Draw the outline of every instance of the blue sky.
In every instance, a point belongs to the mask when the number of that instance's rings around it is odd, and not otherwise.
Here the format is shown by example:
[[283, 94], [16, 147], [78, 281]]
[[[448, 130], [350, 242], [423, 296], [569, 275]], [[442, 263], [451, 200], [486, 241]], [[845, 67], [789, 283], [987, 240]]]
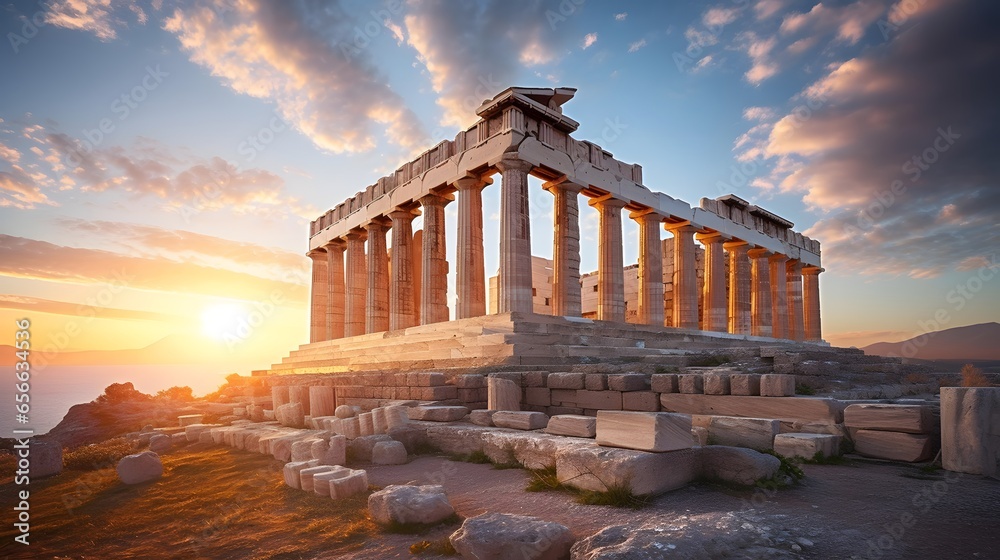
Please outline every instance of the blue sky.
[[[511, 85], [576, 87], [579, 91], [563, 110], [582, 125], [574, 137], [594, 141], [623, 161], [641, 163], [646, 186], [692, 203], [732, 192], [782, 216], [823, 244], [823, 317], [826, 339], [845, 345], [904, 339], [922, 333], [942, 308], [949, 315], [944, 328], [999, 319], [998, 247], [996, 133], [997, 9], [979, 2], [937, 0], [810, 2], [783, 0], [686, 3], [550, 1], [480, 2], [330, 2], [62, 0], [50, 3], [14, 2], [0, 7], [0, 69], [0, 256], [0, 313], [16, 315], [27, 309], [59, 317], [91, 296], [120, 262], [145, 270], [107, 308], [171, 315], [173, 320], [110, 318], [70, 344], [71, 349], [141, 346], [191, 327], [185, 317], [202, 316], [227, 301], [258, 302], [275, 286], [286, 295], [271, 353], [306, 338], [307, 222], [474, 120], [477, 103]], [[536, 189], [535, 254], [551, 255], [545, 192]], [[902, 166], [913, 157], [930, 157], [917, 178]], [[584, 237], [593, 236], [594, 217], [584, 210]], [[583, 251], [583, 269], [596, 269], [596, 254]], [[497, 188], [484, 192], [487, 208], [497, 208]], [[496, 252], [487, 247], [487, 268], [495, 270]], [[627, 244], [626, 261], [635, 261], [635, 243]], [[626, 239], [634, 239], [635, 228], [626, 220]], [[496, 230], [487, 218], [487, 240]]]

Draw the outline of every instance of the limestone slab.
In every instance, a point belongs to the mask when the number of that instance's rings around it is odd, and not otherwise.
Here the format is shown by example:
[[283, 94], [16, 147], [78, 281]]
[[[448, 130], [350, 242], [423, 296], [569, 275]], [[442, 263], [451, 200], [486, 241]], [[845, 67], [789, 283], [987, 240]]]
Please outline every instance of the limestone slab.
[[119, 478], [123, 483], [129, 485], [142, 483], [157, 479], [161, 477], [163, 473], [163, 466], [159, 456], [154, 452], [150, 451], [146, 451], [141, 453], [129, 455], [121, 459], [117, 464], [116, 471]]
[[774, 437], [774, 451], [783, 456], [791, 458], [796, 457], [806, 459], [813, 459], [819, 452], [824, 457], [831, 457], [839, 455], [839, 447], [840, 437], [835, 435], [806, 433], [783, 433]]
[[649, 412], [634, 412], [601, 410], [597, 414], [597, 425], [596, 436], [598, 445], [657, 452], [663, 452], [689, 448], [692, 444], [690, 432], [692, 427], [691, 416], [684, 414]]
[[795, 379], [794, 375], [782, 374], [762, 374], [760, 382], [760, 394], [764, 397], [787, 397], [795, 395]]
[[492, 417], [496, 410], [481, 409], [479, 410], [472, 410], [470, 413], [470, 421], [474, 424], [481, 426], [493, 426]]
[[351, 471], [347, 476], [340, 478], [334, 479], [330, 481], [330, 494], [332, 499], [343, 499], [358, 494], [366, 492], [368, 488], [368, 479], [366, 470], [355, 469]]
[[650, 391], [633, 391], [622, 393], [622, 410], [633, 411], [655, 412], [660, 410], [659, 397], [657, 393]]
[[[625, 487], [635, 495], [653, 495], [686, 486], [700, 475], [700, 464], [697, 449], [687, 449], [658, 453], [593, 445], [569, 447], [559, 452], [556, 457], [556, 475], [561, 483], [583, 490], [604, 491], [617, 487]], [[692, 437], [688, 434], [688, 446]]]
[[678, 389], [679, 393], [688, 394], [699, 394], [703, 393], [703, 385], [704, 379], [701, 374], [682, 374], [678, 376]]
[[386, 432], [391, 429], [405, 425], [409, 421], [408, 412], [409, 407], [398, 405], [391, 405], [386, 407], [385, 406]]
[[301, 489], [301, 481], [300, 474], [303, 469], [313, 467], [318, 465], [313, 461], [303, 461], [299, 462], [290, 462], [285, 464], [283, 468], [283, 476], [285, 484], [296, 489]]
[[730, 395], [753, 396], [760, 396], [760, 374], [755, 374], [735, 373], [730, 375]]
[[374, 424], [371, 412], [365, 412], [358, 415], [360, 428], [360, 435], [365, 436], [374, 435]]
[[189, 415], [182, 415], [178, 416], [179, 427], [185, 427], [197, 424], [201, 424], [203, 420], [203, 415], [199, 414], [193, 414]]
[[348, 439], [354, 439], [361, 436], [360, 423], [360, 418], [356, 417], [351, 417], [349, 418], [342, 419], [340, 426], [341, 426], [341, 433]]
[[726, 373], [707, 373], [704, 375], [703, 388], [704, 394], [713, 395], [725, 395], [730, 393], [730, 375]]
[[585, 389], [590, 390], [599, 391], [608, 389], [608, 377], [606, 374], [596, 373], [587, 373], [585, 376]]
[[368, 499], [368, 508], [373, 520], [380, 524], [434, 524], [446, 519], [455, 513], [442, 486], [438, 485], [412, 486], [402, 485], [391, 485], [370, 495]]
[[525, 389], [525, 404], [535, 406], [543, 406], [548, 407], [551, 403], [550, 396], [551, 390], [543, 387], [529, 387]]
[[641, 391], [649, 388], [649, 379], [646, 375], [635, 373], [628, 373], [626, 374], [616, 374], [608, 375], [608, 389], [614, 391], [619, 391], [623, 392], [630, 391]]
[[487, 381], [488, 394], [487, 398], [488, 408], [494, 410], [520, 410], [521, 390], [520, 386], [510, 380], [494, 377], [490, 377]]
[[406, 464], [408, 460], [407, 452], [405, 446], [401, 442], [393, 440], [394, 441], [383, 441], [375, 444], [372, 451], [372, 463], [378, 465], [399, 465]]
[[774, 397], [723, 395], [660, 394], [660, 404], [665, 411], [693, 414], [769, 418], [792, 422], [801, 420], [836, 424], [843, 422], [843, 403], [833, 399], [813, 397]]
[[578, 407], [586, 409], [605, 410], [621, 410], [623, 401], [622, 398], [623, 393], [618, 391], [599, 391], [577, 390], [574, 403]]
[[651, 377], [651, 390], [658, 393], [676, 393], [679, 391], [678, 386], [678, 374], [653, 374]]
[[351, 474], [352, 470], [342, 466], [331, 466], [329, 470], [315, 474], [312, 476], [313, 491], [316, 495], [327, 497], [331, 497], [331, 481], [338, 479], [343, 478]]
[[459, 530], [451, 535], [450, 542], [463, 558], [473, 558], [479, 560], [560, 560], [569, 558], [569, 553], [575, 539], [569, 529], [562, 525], [532, 517], [502, 513], [487, 513], [482, 515], [466, 519]]
[[350, 441], [347, 444], [348, 453], [354, 461], [365, 463], [371, 462], [374, 448], [379, 442], [383, 442], [394, 441], [391, 437], [385, 434], [373, 435], [363, 436]]
[[371, 410], [373, 427], [373, 434], [384, 434], [388, 428], [384, 407], [377, 407]]
[[469, 408], [462, 406], [418, 406], [409, 408], [406, 410], [410, 420], [417, 420], [439, 422], [451, 422], [458, 421], [465, 417], [469, 412]]
[[344, 465], [346, 462], [346, 454], [347, 438], [343, 435], [333, 435], [328, 441], [325, 450], [318, 456], [316, 455], [317, 447], [313, 447], [314, 457], [320, 465]]
[[711, 416], [707, 425], [709, 441], [713, 444], [762, 450], [768, 450], [773, 449], [774, 437], [780, 433], [780, 421], [772, 419], [751, 418], [724, 416]]
[[577, 415], [557, 415], [550, 418], [545, 430], [549, 434], [587, 438], [594, 438], [596, 435], [596, 417]]
[[499, 427], [522, 430], [533, 430], [545, 428], [549, 419], [546, 414], [539, 412], [515, 411], [501, 411], [494, 412], [492, 419], [495, 426]]
[[930, 407], [921, 405], [881, 404], [851, 404], [844, 409], [844, 424], [848, 427], [854, 429], [880, 430], [918, 434], [931, 432], [935, 426], [933, 416]]
[[1000, 478], [1000, 388], [973, 387], [941, 387], [941, 421], [942, 459], [944, 468], [948, 470]]
[[927, 460], [933, 457], [934, 449], [932, 437], [928, 435], [872, 430], [857, 430], [854, 435], [854, 447], [856, 452], [862, 455], [875, 458], [906, 462], [915, 462]]
[[553, 372], [548, 375], [547, 380], [547, 386], [551, 389], [584, 389], [586, 385], [584, 373], [566, 372]]
[[535, 431], [523, 431], [493, 430], [482, 433], [483, 451], [494, 463], [503, 464], [516, 463], [528, 469], [536, 469], [555, 468], [557, 455], [564, 450], [574, 446], [585, 445], [593, 445], [593, 441], [588, 439], [553, 435]]
[[772, 455], [764, 454], [747, 448], [712, 445], [701, 447], [701, 475], [706, 479], [743, 485], [752, 485], [761, 480], [773, 477], [780, 467], [780, 460]]

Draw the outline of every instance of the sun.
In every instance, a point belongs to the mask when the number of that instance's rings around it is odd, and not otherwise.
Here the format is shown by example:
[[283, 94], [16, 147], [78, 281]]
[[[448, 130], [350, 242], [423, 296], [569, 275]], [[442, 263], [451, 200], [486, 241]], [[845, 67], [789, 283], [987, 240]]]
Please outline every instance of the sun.
[[236, 336], [240, 323], [244, 320], [246, 313], [242, 305], [235, 303], [223, 303], [206, 307], [201, 315], [202, 334], [211, 338], [222, 340], [229, 336]]

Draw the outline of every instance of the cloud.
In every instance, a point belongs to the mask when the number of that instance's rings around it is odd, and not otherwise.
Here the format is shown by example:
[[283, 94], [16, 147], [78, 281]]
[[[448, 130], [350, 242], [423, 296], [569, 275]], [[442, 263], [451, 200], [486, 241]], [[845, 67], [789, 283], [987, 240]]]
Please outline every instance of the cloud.
[[11, 172], [0, 171], [0, 207], [10, 207], [18, 209], [32, 209], [39, 205], [58, 205], [47, 197], [47, 196], [30, 176], [19, 165], [13, 165]]
[[760, 38], [753, 31], [748, 31], [741, 34], [740, 39], [743, 43], [743, 47], [752, 61], [752, 66], [744, 75], [745, 79], [752, 84], [757, 85], [778, 73], [778, 66], [771, 58], [772, 51], [777, 43], [777, 37]]
[[45, 19], [46, 23], [65, 28], [90, 32], [103, 41], [110, 41], [117, 37], [116, 28], [126, 26], [127, 22], [123, 16], [124, 12], [131, 12], [138, 24], [145, 24], [147, 20], [145, 12], [136, 2], [129, 0], [52, 0], [46, 3]]
[[305, 304], [308, 290], [304, 285], [267, 279], [244, 273], [158, 258], [140, 258], [109, 251], [56, 245], [43, 241], [0, 234], [0, 275], [28, 279], [83, 284], [117, 283], [127, 288], [162, 292], [198, 294], [255, 301], [265, 297], [277, 289], [293, 303]]
[[720, 8], [716, 7], [710, 9], [703, 14], [702, 23], [708, 27], [721, 27], [729, 24], [736, 20], [739, 14], [739, 10], [735, 8]]
[[628, 13], [627, 12], [624, 12], [620, 13], [616, 13], [613, 18], [617, 21], [624, 21], [628, 17]]
[[754, 106], [748, 107], [743, 111], [743, 118], [749, 121], [767, 121], [773, 119], [775, 115], [774, 110], [769, 108]]
[[634, 53], [647, 45], [646, 39], [641, 39], [630, 44], [628, 50], [629, 53]]
[[590, 33], [586, 35], [582, 44], [582, 49], [586, 50], [596, 42], [598, 37], [597, 33]]
[[80, 316], [107, 319], [115, 319], [155, 321], [183, 324], [189, 324], [192, 319], [180, 316], [147, 311], [112, 308], [50, 300], [25, 296], [0, 294], [0, 308], [23, 310], [33, 312], [73, 316]]
[[0, 142], [0, 158], [12, 164], [17, 164], [21, 157], [21, 155], [19, 151], [4, 144], [5, 143]]
[[368, 45], [372, 38], [365, 35], [358, 39], [355, 31], [359, 22], [337, 2], [320, 5], [314, 2], [276, 3], [259, 0], [246, 0], [236, 3], [220, 0], [213, 5], [176, 8], [164, 25], [165, 30], [175, 34], [192, 61], [207, 68], [236, 92], [273, 101], [283, 117], [322, 149], [338, 153], [367, 151], [376, 147], [375, 127], [380, 127], [388, 141], [410, 152], [426, 147], [428, 139], [417, 116], [406, 107], [402, 98], [390, 89], [371, 61]]
[[858, 42], [869, 27], [884, 13], [885, 9], [884, 3], [872, 0], [861, 0], [852, 4], [830, 7], [821, 2], [816, 4], [809, 12], [788, 14], [783, 20], [780, 29], [783, 34], [801, 34], [813, 36], [835, 33], [837, 39], [853, 45]]
[[1000, 121], [1000, 107], [994, 102], [1000, 64], [1000, 46], [995, 39], [994, 24], [1000, 17], [1000, 7], [968, 1], [957, 2], [923, 14], [918, 25], [855, 58], [830, 66], [800, 97], [801, 106], [772, 125], [763, 148], [776, 165], [770, 180], [786, 192], [800, 192], [808, 205], [823, 216], [806, 234], [823, 242], [824, 264], [829, 267], [856, 270], [866, 273], [905, 274], [915, 277], [931, 277], [996, 252], [1000, 239], [995, 217], [1000, 213], [1000, 131], [992, 124]]
[[575, 14], [564, 16], [551, 10], [547, 4], [531, 0], [468, 2], [457, 3], [438, 0], [411, 3], [404, 21], [408, 42], [416, 51], [430, 78], [432, 88], [438, 96], [437, 103], [443, 110], [440, 125], [466, 127], [476, 120], [475, 110], [481, 103], [512, 83], [521, 73], [522, 65], [535, 66], [550, 63], [558, 59], [578, 34], [574, 32]]
[[772, 16], [784, 7], [784, 3], [783, 0], [759, 0], [754, 6], [755, 15], [758, 20], [763, 20]]

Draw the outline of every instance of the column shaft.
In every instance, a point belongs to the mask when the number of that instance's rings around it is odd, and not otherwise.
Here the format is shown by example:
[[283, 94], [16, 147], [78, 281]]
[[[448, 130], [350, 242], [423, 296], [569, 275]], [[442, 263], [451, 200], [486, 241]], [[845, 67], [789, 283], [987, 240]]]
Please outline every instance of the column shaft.
[[658, 214], [648, 212], [634, 217], [639, 226], [638, 287], [638, 323], [643, 324], [663, 326], [664, 320], [663, 253], [659, 230], [662, 216]]
[[347, 234], [346, 269], [345, 278], [346, 282], [345, 299], [345, 337], [349, 337], [364, 334], [366, 325], [365, 316], [367, 289], [367, 268], [364, 243], [365, 237], [363, 230], [353, 230]]
[[786, 263], [788, 257], [780, 253], [769, 257], [770, 270], [772, 329], [772, 337], [784, 339], [789, 339], [788, 326], [787, 281]]
[[592, 200], [588, 203], [599, 210], [599, 248], [597, 320], [608, 321], [625, 322], [624, 277], [621, 212], [627, 202], [609, 196]]
[[420, 316], [421, 324], [430, 324], [449, 320], [449, 311], [447, 303], [447, 276], [449, 268], [446, 253], [445, 222], [444, 206], [449, 202], [449, 198], [432, 192], [420, 199], [424, 219], [423, 223], [422, 254], [421, 309]]
[[326, 243], [329, 294], [327, 319], [327, 339], [338, 339], [344, 336], [345, 287], [344, 268], [344, 253], [346, 245], [342, 239], [336, 239]]
[[390, 213], [392, 242], [391, 253], [391, 277], [389, 293], [389, 330], [396, 330], [408, 328], [416, 324], [414, 309], [414, 286], [412, 221], [415, 216], [412, 210], [397, 210]]
[[329, 294], [327, 275], [327, 263], [325, 250], [320, 249], [314, 249], [307, 254], [312, 261], [311, 294], [310, 337], [310, 342], [317, 342], [325, 339], [326, 335], [328, 294]]
[[554, 195], [553, 275], [552, 296], [552, 314], [556, 316], [580, 316], [582, 312], [581, 305], [580, 264], [580, 241], [578, 196], [582, 187], [568, 182], [546, 183], [545, 188]]
[[820, 297], [818, 277], [822, 269], [818, 267], [805, 267], [803, 270], [803, 297], [804, 319], [804, 338], [808, 341], [822, 341], [820, 306]]
[[499, 307], [499, 313], [518, 312], [529, 313], [533, 311], [532, 291], [532, 271], [530, 233], [530, 219], [528, 199], [528, 175], [532, 167], [531, 163], [514, 158], [504, 158], [496, 164], [502, 174], [500, 220]]
[[770, 278], [768, 259], [772, 254], [765, 249], [752, 249], [747, 252], [752, 262], [751, 277], [752, 288], [751, 293], [751, 332], [752, 336], [771, 337], [773, 333], [771, 310], [771, 301]]
[[667, 224], [667, 229], [673, 233], [674, 239], [673, 307], [673, 325], [678, 328], [699, 329], [696, 263], [696, 251], [693, 236], [696, 229], [690, 226], [671, 226]]
[[383, 332], [389, 330], [389, 281], [388, 258], [386, 240], [387, 225], [384, 218], [379, 218], [367, 224], [366, 229], [368, 233], [368, 253], [366, 309], [366, 333]]
[[457, 290], [456, 319], [486, 315], [485, 271], [483, 237], [482, 189], [488, 184], [477, 177], [466, 177], [454, 183], [458, 191], [457, 260], [456, 288]]
[[751, 333], [751, 265], [748, 256], [748, 243], [741, 241], [725, 243], [724, 247], [729, 250], [729, 284], [728, 329], [730, 333], [747, 335]]
[[803, 320], [802, 266], [800, 261], [796, 260], [789, 260], [786, 266], [787, 278], [788, 337], [793, 340], [800, 341], [804, 340]]
[[727, 328], [727, 310], [725, 268], [725, 254], [723, 245], [724, 239], [718, 234], [699, 237], [705, 249], [705, 262], [702, 328], [707, 331], [725, 332]]

